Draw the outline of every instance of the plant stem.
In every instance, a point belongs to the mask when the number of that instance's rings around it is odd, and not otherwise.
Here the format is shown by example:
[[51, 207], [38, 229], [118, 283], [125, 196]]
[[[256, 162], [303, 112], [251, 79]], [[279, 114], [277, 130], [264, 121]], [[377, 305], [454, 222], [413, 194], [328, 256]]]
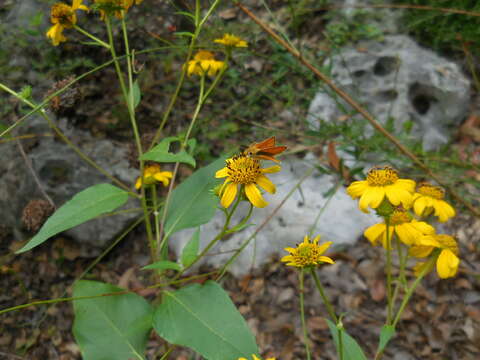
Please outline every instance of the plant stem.
[[106, 47], [104, 48], [110, 49], [110, 45], [101, 40], [85, 30], [76, 25], [73, 25], [74, 28], [81, 33], [96, 42], [101, 46]]
[[424, 266], [421, 272], [407, 291], [403, 299], [398, 311], [392, 324], [393, 327], [395, 328], [402, 314], [412, 295], [418, 285], [423, 278], [430, 270], [437, 258], [436, 254], [432, 254], [430, 258]]
[[304, 305], [304, 269], [302, 268], [299, 274], [300, 294], [300, 310], [302, 327], [304, 340], [305, 348], [307, 355], [307, 360], [311, 360], [311, 356], [309, 344], [308, 333], [305, 320]]
[[387, 325], [391, 325], [393, 304], [392, 301], [392, 268], [391, 245], [390, 226], [390, 222], [388, 218], [385, 218], [386, 228], [386, 265], [387, 287]]
[[332, 321], [336, 324], [338, 324], [338, 319], [337, 315], [336, 315], [332, 305], [325, 294], [323, 287], [320, 281], [316, 272], [316, 270], [313, 266], [310, 270], [310, 271], [315, 281], [316, 286], [319, 292], [323, 302]]
[[140, 168], [140, 173], [142, 178], [141, 195], [141, 203], [145, 217], [145, 224], [148, 241], [150, 245], [150, 249], [152, 261], [156, 261], [157, 257], [157, 254], [154, 247], [152, 247], [154, 241], [151, 222], [148, 213], [148, 208], [146, 202], [144, 175], [144, 163], [140, 156], [143, 154], [141, 143], [136, 121], [133, 100], [133, 84], [130, 53], [129, 48], [128, 38], [124, 16], [122, 18], [122, 31], [124, 39], [127, 63], [127, 68], [129, 84], [129, 88], [127, 91], [123, 73], [118, 62], [114, 45], [113, 36], [110, 19], [108, 15], [105, 15], [105, 20], [111, 53], [117, 74], [124, 99], [126, 103], [132, 128], [139, 158]]

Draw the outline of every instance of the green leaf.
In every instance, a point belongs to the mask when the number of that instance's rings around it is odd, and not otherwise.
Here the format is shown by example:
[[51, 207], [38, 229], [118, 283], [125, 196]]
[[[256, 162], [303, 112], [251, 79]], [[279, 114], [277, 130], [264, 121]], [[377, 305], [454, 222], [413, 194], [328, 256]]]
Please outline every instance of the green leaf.
[[179, 271], [182, 269], [180, 265], [174, 262], [165, 260], [163, 261], [158, 261], [149, 265], [143, 267], [142, 270], [166, 270], [170, 269], [174, 270]]
[[194, 284], [175, 291], [164, 291], [164, 302], [156, 308], [153, 319], [154, 328], [158, 334], [170, 343], [186, 346], [191, 348], [207, 359], [212, 360], [236, 359], [240, 357], [251, 358], [251, 354], [258, 354], [258, 349], [253, 336], [245, 321], [221, 286], [212, 281], [207, 281], [204, 285]]
[[200, 229], [198, 228], [193, 235], [189, 242], [184, 246], [181, 257], [181, 261], [184, 267], [187, 267], [192, 264], [195, 260], [199, 251]]
[[388, 343], [395, 334], [395, 328], [391, 325], [384, 325], [381, 330], [380, 337], [379, 345], [377, 351], [377, 353], [382, 353]]
[[[164, 163], [170, 163], [175, 162], [186, 163], [194, 167], [197, 165], [194, 158], [184, 150], [182, 150], [177, 153], [173, 153], [169, 152], [170, 145], [172, 142], [179, 141], [179, 137], [167, 137], [149, 151], [144, 154], [139, 158], [142, 160], [149, 160]], [[188, 144], [195, 144], [194, 142]]]
[[128, 199], [128, 193], [121, 189], [109, 184], [97, 184], [80, 192], [58, 209], [45, 223], [37, 234], [24, 246], [15, 253], [19, 254], [29, 250], [41, 244], [51, 237], [63, 231], [67, 230], [94, 218], [98, 216], [112, 211], [126, 203]]
[[336, 325], [332, 322], [330, 320], [326, 319], [331, 334], [333, 338], [337, 348], [337, 353], [339, 348], [339, 340], [338, 342], [339, 331], [341, 332], [342, 336], [343, 349], [344, 359], [353, 360], [367, 360], [367, 359], [361, 348], [355, 340], [343, 329], [339, 330]]
[[[151, 329], [153, 310], [147, 301], [140, 296], [132, 293], [119, 295], [105, 296], [91, 299], [77, 300], [73, 302], [75, 318], [73, 326], [73, 333], [82, 353], [83, 360], [113, 359], [118, 360], [144, 359], [143, 355]], [[82, 280], [75, 283], [73, 297], [90, 296], [120, 292], [125, 290], [110, 284], [93, 281]]]
[[[132, 87], [133, 99], [133, 106], [134, 110], [139, 104], [141, 99], [141, 91], [138, 82], [138, 80], [135, 80]], [[129, 98], [130, 100], [130, 95]]]
[[177, 32], [173, 33], [177, 36], [193, 37], [192, 38], [195, 36], [193, 33], [189, 32]]
[[165, 236], [169, 236], [173, 233], [180, 230], [199, 226], [211, 220], [215, 213], [218, 199], [211, 191], [220, 181], [215, 178], [215, 172], [224, 166], [225, 162], [224, 158], [220, 158], [206, 167], [199, 169], [178, 186], [173, 191], [169, 208], [166, 218], [165, 227]]
[[31, 97], [32, 91], [32, 87], [29, 85], [27, 85], [23, 87], [19, 93], [19, 96], [23, 99], [27, 100]]

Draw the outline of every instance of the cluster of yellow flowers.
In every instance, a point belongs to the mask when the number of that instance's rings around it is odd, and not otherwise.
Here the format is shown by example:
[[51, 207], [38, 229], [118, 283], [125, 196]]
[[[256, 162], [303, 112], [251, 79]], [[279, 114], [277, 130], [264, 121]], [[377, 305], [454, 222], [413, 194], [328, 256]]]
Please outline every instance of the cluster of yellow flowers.
[[[50, 18], [52, 25], [45, 35], [51, 39], [53, 45], [56, 46], [63, 42], [67, 41], [67, 39], [63, 34], [64, 29], [73, 28], [77, 22], [76, 11], [79, 10], [89, 11], [88, 7], [82, 4], [83, 0], [73, 0], [71, 6], [63, 2], [58, 2], [53, 5], [51, 10]], [[114, 14], [117, 18], [122, 18], [124, 13], [134, 4], [139, 4], [144, 0], [94, 0], [93, 8], [97, 9], [100, 13], [102, 21], [106, 15]]]
[[[367, 213], [369, 207], [376, 210], [378, 215], [384, 217], [384, 222], [370, 227], [364, 232], [365, 237], [375, 246], [380, 241], [384, 247], [388, 247], [387, 240], [391, 241], [393, 234], [404, 244], [409, 247], [409, 255], [418, 258], [424, 258], [430, 256], [437, 256], [436, 263], [437, 272], [440, 278], [454, 277], [457, 272], [459, 264], [458, 251], [458, 245], [453, 237], [445, 234], [437, 234], [432, 226], [423, 221], [416, 220], [411, 212], [412, 209], [417, 217], [426, 217], [432, 214], [437, 217], [441, 223], [456, 215], [454, 208], [443, 199], [445, 195], [443, 189], [425, 182], [417, 184], [412, 179], [400, 179], [397, 171], [390, 167], [374, 168], [368, 173], [366, 180], [353, 182], [347, 189], [347, 193], [354, 199], [359, 198], [359, 209]], [[425, 263], [421, 262], [414, 269], [417, 275], [422, 269]]]
[[[204, 50], [199, 50], [194, 56], [186, 65], [188, 76], [194, 75], [205, 76], [203, 75], [214, 76], [220, 71], [226, 68], [226, 64], [224, 61], [216, 60], [215, 56], [212, 52]], [[224, 34], [222, 38], [216, 39], [213, 42], [222, 44], [227, 48], [227, 52], [236, 47], [248, 47], [247, 42], [236, 36], [231, 34]]]

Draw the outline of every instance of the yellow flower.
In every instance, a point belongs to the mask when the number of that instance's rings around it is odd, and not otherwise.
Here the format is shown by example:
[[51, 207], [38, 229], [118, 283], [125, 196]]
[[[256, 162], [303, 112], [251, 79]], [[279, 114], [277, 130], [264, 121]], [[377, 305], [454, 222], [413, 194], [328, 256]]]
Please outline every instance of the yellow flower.
[[226, 178], [220, 190], [220, 194], [221, 198], [220, 203], [224, 208], [228, 208], [236, 197], [239, 185], [243, 187], [246, 196], [253, 206], [263, 208], [269, 204], [264, 200], [260, 191], [257, 187], [257, 185], [272, 195], [276, 192], [276, 186], [263, 174], [268, 173], [274, 173], [280, 171], [281, 167], [277, 165], [261, 169], [259, 160], [242, 154], [226, 160], [226, 167], [216, 172], [215, 178]]
[[[407, 211], [400, 209], [396, 209], [390, 217], [389, 219], [390, 223], [389, 230], [389, 237], [390, 241], [394, 232], [402, 242], [407, 245], [411, 245], [416, 243], [421, 236], [426, 235], [431, 235], [435, 233], [435, 229], [425, 222], [415, 220]], [[365, 230], [364, 235], [374, 246], [380, 241], [386, 249], [387, 239], [386, 223], [380, 223], [372, 226]]]
[[347, 188], [347, 192], [353, 199], [360, 198], [359, 207], [363, 212], [368, 212], [368, 206], [374, 209], [378, 208], [384, 199], [386, 197], [391, 204], [395, 206], [402, 204], [405, 209], [410, 208], [413, 200], [413, 194], [415, 187], [415, 181], [408, 179], [399, 179], [397, 171], [388, 166], [383, 168], [374, 168], [370, 170], [365, 181], [355, 181]]
[[122, 11], [126, 12], [134, 4], [139, 5], [143, 0], [94, 0], [97, 9], [100, 11], [101, 19], [104, 20], [106, 14], [110, 15], [114, 14], [117, 18], [122, 19], [123, 15]]
[[[417, 243], [409, 249], [409, 255], [420, 258], [428, 257], [434, 249], [440, 249], [436, 263], [437, 272], [440, 278], [445, 279], [456, 275], [460, 261], [458, 257], [458, 246], [454, 238], [451, 236], [443, 234], [436, 235], [430, 235], [421, 237]], [[422, 271], [426, 263], [420, 262], [415, 267], [415, 273], [418, 277], [419, 272]]]
[[[262, 360], [254, 354], [252, 354], [252, 356], [253, 360]], [[248, 359], [241, 357], [239, 358], [237, 359], [239, 360], [248, 360]], [[266, 358], [268, 359], [264, 359], [267, 360], [277, 360], [274, 358]]]
[[[144, 172], [143, 180], [146, 185], [150, 185], [160, 181], [165, 187], [168, 186], [169, 182], [172, 177], [172, 172], [168, 171], [161, 171], [160, 165], [155, 164], [145, 167]], [[142, 177], [136, 179], [135, 187], [137, 189], [141, 188], [142, 184]]]
[[219, 43], [224, 45], [228, 47], [248, 47], [248, 45], [246, 41], [232, 34], [224, 34], [222, 38], [213, 40], [215, 43]]
[[52, 6], [50, 19], [53, 26], [47, 31], [46, 36], [51, 39], [54, 46], [60, 45], [59, 43], [67, 41], [67, 39], [63, 34], [63, 30], [66, 28], [72, 28], [76, 24], [77, 20], [75, 10], [82, 10], [87, 11], [89, 10], [86, 6], [82, 4], [82, 0], [74, 0], [71, 6], [61, 2], [56, 3]]
[[443, 200], [445, 193], [441, 187], [432, 185], [426, 182], [422, 182], [417, 185], [417, 191], [414, 195], [413, 208], [417, 216], [427, 216], [434, 211], [434, 215], [438, 217], [440, 222], [446, 222], [450, 218], [455, 216], [455, 211], [453, 207], [445, 201]]
[[318, 243], [320, 236], [315, 237], [312, 242], [309, 241], [309, 237], [305, 235], [303, 243], [298, 244], [296, 248], [292, 248], [288, 247], [284, 249], [286, 251], [290, 253], [290, 255], [284, 256], [281, 260], [282, 262], [286, 262], [288, 266], [303, 267], [315, 266], [323, 263], [327, 263], [332, 264], [335, 262], [330, 258], [322, 255], [330, 246], [333, 242], [328, 242], [318, 245]]
[[221, 61], [215, 60], [213, 53], [205, 50], [199, 50], [195, 55], [193, 59], [188, 62], [187, 67], [187, 73], [189, 77], [193, 74], [202, 76], [206, 74], [210, 76], [214, 76], [221, 70], [226, 67], [225, 62]]

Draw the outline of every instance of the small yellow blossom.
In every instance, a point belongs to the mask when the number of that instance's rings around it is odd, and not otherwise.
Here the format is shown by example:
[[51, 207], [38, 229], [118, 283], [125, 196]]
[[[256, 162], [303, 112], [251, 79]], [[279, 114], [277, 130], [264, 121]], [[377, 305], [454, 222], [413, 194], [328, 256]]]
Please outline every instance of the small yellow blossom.
[[193, 74], [202, 76], [206, 74], [210, 76], [215, 76], [218, 72], [226, 67], [226, 63], [222, 61], [215, 60], [213, 53], [205, 50], [199, 50], [195, 55], [193, 59], [188, 62], [187, 67], [187, 73], [189, 77]]
[[232, 34], [231, 34], [225, 33], [222, 38], [213, 40], [215, 43], [219, 43], [224, 45], [227, 47], [248, 47], [248, 45], [246, 41]]
[[281, 167], [277, 165], [266, 168], [261, 168], [259, 160], [242, 154], [226, 160], [226, 167], [216, 172], [215, 178], [226, 178], [220, 190], [220, 194], [221, 198], [220, 203], [225, 209], [230, 206], [237, 195], [239, 185], [243, 188], [246, 196], [253, 206], [262, 208], [268, 205], [257, 186], [259, 186], [272, 195], [276, 192], [276, 186], [263, 174], [270, 173], [274, 173], [280, 171]]
[[68, 41], [67, 39], [63, 34], [63, 30], [66, 28], [72, 28], [76, 24], [77, 20], [75, 10], [82, 10], [87, 11], [89, 10], [86, 6], [82, 4], [82, 0], [74, 0], [71, 6], [65, 3], [61, 2], [56, 3], [52, 6], [51, 11], [50, 19], [53, 26], [47, 31], [46, 36], [51, 39], [54, 46], [58, 46], [62, 42]]
[[131, 6], [140, 4], [144, 0], [93, 0], [98, 10], [100, 11], [101, 19], [104, 20], [106, 15], [114, 14], [117, 18], [122, 19], [123, 17], [123, 12], [127, 12]]
[[320, 236], [315, 237], [312, 242], [309, 241], [309, 237], [305, 235], [303, 243], [298, 244], [296, 248], [286, 247], [288, 248], [283, 249], [291, 254], [290, 255], [284, 256], [281, 260], [282, 262], [286, 262], [288, 266], [303, 267], [315, 266], [322, 263], [326, 263], [333, 264], [334, 262], [331, 258], [322, 255], [330, 246], [333, 242], [328, 242], [318, 245], [318, 243]]
[[[389, 237], [390, 241], [394, 232], [397, 236], [404, 244], [409, 245], [415, 244], [419, 238], [425, 235], [431, 235], [435, 233], [435, 229], [425, 222], [417, 221], [406, 211], [402, 209], [396, 209], [390, 217], [389, 220]], [[387, 227], [385, 223], [380, 223], [372, 226], [365, 230], [364, 235], [374, 246], [380, 241], [385, 248], [387, 244], [387, 233], [386, 229]]]
[[347, 188], [347, 192], [353, 199], [360, 198], [359, 207], [363, 212], [368, 212], [368, 207], [375, 209], [379, 207], [383, 200], [387, 198], [392, 205], [397, 206], [401, 204], [406, 209], [410, 208], [413, 200], [413, 195], [415, 187], [415, 181], [408, 179], [399, 179], [397, 171], [387, 166], [383, 168], [372, 168], [369, 172], [365, 181], [355, 181]]
[[[165, 187], [168, 186], [169, 182], [172, 177], [172, 172], [168, 171], [161, 171], [160, 165], [156, 164], [145, 166], [143, 180], [146, 185], [151, 185], [157, 182], [161, 182]], [[141, 188], [142, 184], [142, 177], [136, 179], [135, 187], [137, 189]]]
[[455, 216], [455, 211], [453, 207], [444, 200], [445, 192], [441, 187], [432, 185], [426, 182], [422, 182], [417, 185], [416, 193], [414, 195], [413, 208], [417, 216], [429, 216], [434, 210], [434, 215], [438, 217], [440, 222], [446, 222], [450, 218]]
[[[460, 261], [458, 257], [458, 246], [456, 240], [451, 236], [443, 234], [439, 234], [435, 235], [430, 235], [421, 237], [416, 244], [409, 249], [409, 255], [420, 258], [428, 257], [434, 249], [440, 249], [436, 263], [436, 267], [439, 277], [443, 279], [455, 276], [457, 272]], [[417, 276], [423, 269], [427, 263], [421, 262], [416, 265], [414, 269]]]
[[[252, 354], [252, 356], [253, 360], [262, 360], [254, 354]], [[243, 357], [241, 357], [237, 359], [240, 360], [249, 360]], [[277, 360], [274, 358], [266, 358], [268, 359], [264, 359], [267, 360]]]

